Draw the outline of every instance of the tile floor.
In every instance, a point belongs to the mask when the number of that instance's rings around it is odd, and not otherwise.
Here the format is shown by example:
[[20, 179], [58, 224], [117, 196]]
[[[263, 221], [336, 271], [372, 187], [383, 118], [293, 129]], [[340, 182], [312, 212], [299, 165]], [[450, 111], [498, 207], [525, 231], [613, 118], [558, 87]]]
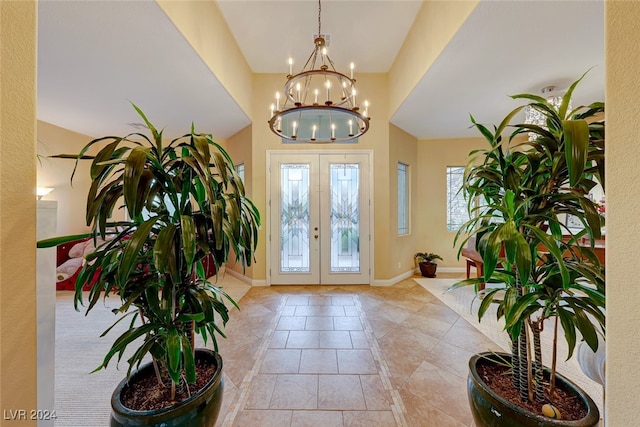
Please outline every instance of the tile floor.
[[390, 287], [350, 286], [279, 286], [250, 288], [239, 300], [241, 311], [234, 310], [226, 329], [229, 339], [219, 341], [225, 366], [225, 399], [217, 425], [242, 427], [295, 426], [437, 426], [473, 426], [466, 398], [467, 361], [472, 354], [488, 350], [499, 350], [498, 346], [410, 278]]

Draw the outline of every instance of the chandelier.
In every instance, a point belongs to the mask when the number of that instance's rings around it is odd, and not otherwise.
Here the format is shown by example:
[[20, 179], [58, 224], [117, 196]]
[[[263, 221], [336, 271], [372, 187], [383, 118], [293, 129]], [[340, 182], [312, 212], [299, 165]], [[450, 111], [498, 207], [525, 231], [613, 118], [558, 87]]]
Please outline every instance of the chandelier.
[[289, 71], [282, 95], [278, 91], [275, 96], [275, 103], [271, 104], [270, 110], [269, 127], [275, 134], [289, 142], [313, 143], [349, 142], [366, 133], [369, 128], [368, 101], [364, 100], [362, 113], [357, 103], [358, 96], [355, 85], [356, 81], [353, 76], [355, 65], [351, 62], [349, 76], [337, 71], [328, 54], [326, 40], [321, 31], [321, 1], [318, 0], [318, 32], [315, 38], [313, 51], [300, 71], [293, 75], [293, 59], [289, 57]]
[[[525, 124], [531, 124], [539, 126], [544, 129], [548, 129], [546, 124], [547, 116], [533, 105], [527, 105], [524, 110], [525, 118]], [[562, 102], [563, 96], [556, 92], [556, 86], [546, 86], [541, 91], [542, 95], [546, 98], [547, 102], [557, 111], [558, 111]], [[533, 141], [539, 137], [539, 135], [529, 131], [529, 141]], [[568, 110], [570, 111], [572, 107], [570, 100]]]

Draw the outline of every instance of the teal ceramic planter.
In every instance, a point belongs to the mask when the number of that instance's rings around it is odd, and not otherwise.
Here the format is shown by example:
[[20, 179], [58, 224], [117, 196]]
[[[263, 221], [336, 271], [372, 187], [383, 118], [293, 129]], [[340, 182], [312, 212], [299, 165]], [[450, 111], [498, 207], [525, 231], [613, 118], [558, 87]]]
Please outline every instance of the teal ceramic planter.
[[[487, 386], [479, 377], [476, 366], [480, 359], [491, 359], [494, 353], [484, 352], [473, 356], [469, 362], [469, 372], [467, 384], [468, 398], [476, 427], [588, 427], [597, 426], [600, 418], [598, 409], [596, 404], [586, 393], [563, 376], [557, 374], [556, 381], [563, 384], [567, 389], [571, 390], [583, 401], [587, 408], [587, 414], [583, 419], [574, 421], [558, 420], [531, 413], [504, 399]], [[499, 356], [507, 360], [511, 358], [511, 354], [498, 353]]]
[[[167, 427], [204, 427], [214, 426], [219, 414], [223, 396], [222, 360], [219, 354], [207, 349], [196, 349], [196, 359], [208, 359], [214, 362], [217, 367], [216, 372], [208, 384], [199, 392], [194, 394], [189, 398], [179, 403], [163, 409], [148, 411], [134, 411], [123, 406], [120, 401], [120, 396], [127, 383], [126, 379], [121, 382], [112, 395], [111, 402], [112, 410], [110, 427], [148, 426]], [[153, 365], [148, 363], [132, 374], [132, 378], [153, 370]]]

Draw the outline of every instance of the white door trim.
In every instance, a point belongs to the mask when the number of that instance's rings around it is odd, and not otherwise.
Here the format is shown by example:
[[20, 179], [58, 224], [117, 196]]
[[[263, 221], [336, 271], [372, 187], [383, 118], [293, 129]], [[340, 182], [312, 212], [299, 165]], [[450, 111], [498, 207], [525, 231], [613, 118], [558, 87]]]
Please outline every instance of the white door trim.
[[266, 285], [271, 287], [271, 264], [272, 262], [271, 251], [271, 169], [272, 155], [312, 154], [348, 155], [355, 154], [364, 154], [368, 155], [369, 171], [369, 204], [368, 208], [369, 212], [369, 234], [370, 238], [369, 243], [369, 285], [373, 284], [375, 275], [374, 266], [375, 247], [374, 222], [375, 191], [374, 182], [374, 151], [370, 149], [358, 150], [297, 150], [286, 149], [288, 150], [266, 150], [266, 162], [265, 167], [266, 175], [265, 179], [266, 183], [265, 207], [266, 215], [263, 223], [267, 228], [265, 234], [266, 240], [265, 244], [266, 252]]

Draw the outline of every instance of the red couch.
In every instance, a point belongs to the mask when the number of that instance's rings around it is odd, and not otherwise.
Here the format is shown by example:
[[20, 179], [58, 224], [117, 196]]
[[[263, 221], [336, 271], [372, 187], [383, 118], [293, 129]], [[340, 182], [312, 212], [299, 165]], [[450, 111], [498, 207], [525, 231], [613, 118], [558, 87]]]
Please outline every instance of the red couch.
[[[90, 238], [71, 241], [57, 246], [57, 260], [56, 264], [58, 267], [70, 259], [69, 252], [76, 244], [89, 240]], [[66, 290], [75, 291], [76, 280], [79, 274], [80, 270], [79, 268], [74, 274], [67, 278], [56, 283], [56, 290]], [[203, 261], [206, 277], [210, 277], [214, 275], [216, 271], [215, 264], [211, 255], [208, 255]], [[91, 285], [97, 279], [98, 271], [94, 274], [94, 278], [90, 284], [83, 287], [84, 290], [89, 290]]]

